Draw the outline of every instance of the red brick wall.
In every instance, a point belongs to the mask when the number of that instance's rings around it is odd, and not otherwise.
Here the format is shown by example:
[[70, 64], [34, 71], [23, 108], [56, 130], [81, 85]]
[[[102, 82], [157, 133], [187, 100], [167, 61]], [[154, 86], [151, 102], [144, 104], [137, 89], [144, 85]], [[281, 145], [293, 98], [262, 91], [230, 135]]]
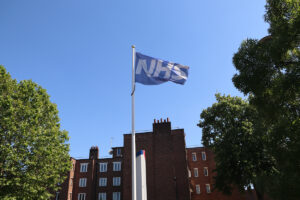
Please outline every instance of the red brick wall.
[[[183, 129], [175, 130], [171, 130], [171, 122], [165, 122], [161, 123], [153, 123], [153, 132], [143, 133], [136, 134], [136, 153], [140, 150], [145, 150], [146, 154], [147, 192], [148, 200], [189, 200], [190, 198], [186, 156], [185, 147], [185, 137]], [[124, 169], [123, 176], [124, 182], [123, 199], [127, 200], [131, 199], [131, 135], [129, 134], [124, 135]]]
[[[238, 200], [245, 199], [245, 195], [241, 194], [236, 190], [234, 190], [231, 196], [228, 196], [221, 193], [216, 190], [213, 191], [213, 185], [214, 181], [213, 178], [214, 174], [213, 170], [215, 167], [214, 155], [213, 154], [209, 149], [202, 147], [198, 147], [194, 148], [187, 148], [187, 156], [189, 169], [191, 170], [191, 179], [190, 177], [191, 188], [193, 191], [191, 195], [192, 196], [192, 200], [210, 200], [214, 199], [223, 200]], [[201, 194], [196, 194], [196, 185], [200, 185]], [[206, 184], [209, 184], [211, 189], [211, 193], [207, 193], [206, 190]], [[194, 168], [198, 168], [198, 172], [199, 176], [197, 177], [194, 176]], [[208, 176], [204, 176], [204, 167], [208, 167]], [[192, 158], [192, 153], [196, 153], [197, 161], [193, 161]], [[206, 152], [206, 160], [202, 160], [202, 152]]]
[[[115, 157], [117, 158], [100, 159], [97, 163], [104, 162], [108, 163], [107, 168], [107, 172], [100, 172], [99, 168], [99, 164], [97, 164], [97, 175], [96, 180], [97, 178], [96, 189], [97, 187], [96, 192], [97, 198], [95, 199], [98, 199], [98, 193], [101, 192], [105, 192], [107, 196], [107, 200], [113, 199], [112, 198], [113, 192], [121, 192], [121, 196], [122, 196], [123, 178], [122, 171], [123, 173], [123, 166], [122, 157]], [[113, 162], [117, 162], [115, 161], [120, 161], [121, 163], [121, 171], [113, 171]], [[105, 187], [99, 187], [99, 178], [102, 177], [107, 178], [107, 186]], [[121, 177], [121, 185], [119, 186], [113, 186], [113, 177]]]
[[[112, 192], [122, 192], [122, 186], [123, 181], [122, 174], [123, 169], [122, 157], [118, 157], [116, 158], [112, 158], [92, 160], [85, 159], [77, 160], [76, 165], [72, 196], [73, 194], [73, 200], [78, 200], [78, 193], [86, 193], [86, 200], [93, 200], [98, 199], [99, 192], [106, 192], [107, 200], [112, 199]], [[99, 187], [99, 177], [107, 177], [107, 187]], [[104, 162], [108, 163], [107, 168], [107, 172], [100, 172], [99, 167], [99, 162]], [[121, 163], [121, 171], [113, 171], [113, 162], [120, 161]], [[80, 172], [80, 163], [88, 163], [88, 172]], [[113, 177], [121, 177], [121, 186], [113, 186]], [[87, 178], [87, 183], [86, 187], [79, 187], [79, 178]]]
[[[95, 160], [83, 159], [79, 159], [81, 160], [77, 160], [75, 169], [75, 173], [73, 185], [73, 193], [72, 191], [73, 196], [73, 200], [77, 200], [78, 198], [78, 194], [81, 193], [86, 193], [86, 200], [91, 200], [95, 196], [94, 187], [94, 177], [93, 177], [95, 169]], [[82, 163], [88, 163], [88, 168], [87, 172], [80, 172], [80, 164]], [[79, 187], [79, 179], [81, 178], [87, 178], [87, 183], [86, 187]]]
[[68, 188], [67, 198], [62, 198], [68, 200], [72, 200], [73, 198], [73, 192], [74, 178], [75, 174], [76, 160], [72, 158], [72, 167], [69, 175]]

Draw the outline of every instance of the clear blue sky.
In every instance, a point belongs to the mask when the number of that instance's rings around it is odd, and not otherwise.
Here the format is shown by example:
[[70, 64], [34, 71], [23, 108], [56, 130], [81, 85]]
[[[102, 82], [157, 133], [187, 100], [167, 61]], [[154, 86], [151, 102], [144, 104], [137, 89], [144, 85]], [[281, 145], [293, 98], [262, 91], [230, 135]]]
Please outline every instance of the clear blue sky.
[[201, 145], [201, 129], [196, 126], [200, 118], [201, 111], [215, 102], [215, 92], [241, 96], [232, 83], [231, 79], [235, 71], [231, 58], [245, 38], [260, 38], [267, 35], [268, 24], [263, 21], [265, 0], [217, 0], [213, 1], [193, 0], [171, 0], [167, 1], [155, 0], [148, 1], [134, 0], [121, 1], [107, 0], [30, 0], [23, 1], [11, 0], [0, 0], [0, 64], [4, 65], [11, 75], [18, 80], [31, 79], [46, 89], [51, 97], [51, 101], [58, 105], [62, 128], [69, 132], [71, 150], [69, 155], [80, 158], [88, 157], [89, 148], [93, 145], [98, 145], [100, 149], [100, 157], [107, 156], [112, 137], [112, 146], [123, 146], [123, 133], [129, 133], [131, 129], [131, 45], [136, 44], [137, 52], [190, 66], [189, 78], [184, 86], [168, 83], [157, 86], [146, 86], [137, 84], [136, 93], [136, 131], [152, 130], [153, 119], [170, 118], [173, 128], [179, 127], [185, 129], [187, 146]]

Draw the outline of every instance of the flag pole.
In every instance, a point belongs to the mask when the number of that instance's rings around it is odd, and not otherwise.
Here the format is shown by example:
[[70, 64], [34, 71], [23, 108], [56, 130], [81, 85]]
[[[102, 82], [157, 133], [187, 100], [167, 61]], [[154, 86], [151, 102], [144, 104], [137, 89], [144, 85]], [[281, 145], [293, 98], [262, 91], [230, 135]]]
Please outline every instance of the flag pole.
[[131, 95], [132, 101], [132, 200], [136, 200], [136, 152], [135, 135], [135, 100], [134, 96], [135, 92], [135, 47], [136, 46], [132, 45], [132, 91]]

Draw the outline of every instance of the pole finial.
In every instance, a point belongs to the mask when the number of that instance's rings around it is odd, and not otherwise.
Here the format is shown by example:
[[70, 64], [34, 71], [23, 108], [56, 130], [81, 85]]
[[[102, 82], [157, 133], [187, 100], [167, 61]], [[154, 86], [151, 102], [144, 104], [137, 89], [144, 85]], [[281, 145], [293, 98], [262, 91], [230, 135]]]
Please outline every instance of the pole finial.
[[135, 45], [130, 46], [133, 48], [135, 48]]

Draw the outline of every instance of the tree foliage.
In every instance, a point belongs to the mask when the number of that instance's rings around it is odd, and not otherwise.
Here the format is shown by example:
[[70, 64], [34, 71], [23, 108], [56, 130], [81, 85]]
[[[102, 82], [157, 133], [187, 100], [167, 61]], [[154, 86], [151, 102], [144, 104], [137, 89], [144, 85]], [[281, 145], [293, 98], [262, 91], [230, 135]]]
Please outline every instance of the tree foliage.
[[269, 138], [266, 134], [266, 129], [263, 123], [260, 119], [257, 110], [247, 102], [238, 97], [222, 96], [219, 94], [216, 95], [217, 102], [201, 112], [201, 120], [198, 126], [202, 128], [202, 140], [204, 145], [211, 148], [215, 155], [217, 177], [215, 177], [215, 187], [219, 190], [227, 194], [231, 193], [233, 186], [238, 187], [241, 192], [253, 185], [258, 192], [258, 195], [263, 196], [264, 190], [261, 186], [264, 177], [274, 174], [276, 174], [275, 164], [275, 160], [268, 150], [268, 144]]
[[250, 39], [243, 42], [238, 52], [234, 56], [233, 61], [238, 72], [233, 78], [234, 83], [237, 88], [246, 95], [252, 95], [249, 102], [253, 105], [256, 106], [263, 118], [269, 128], [268, 133], [271, 139], [270, 151], [272, 151], [277, 161], [276, 167], [280, 173], [272, 178], [272, 182], [268, 186], [269, 194], [275, 199], [300, 199], [300, 89], [300, 0], [267, 0], [265, 20], [270, 24], [269, 31], [270, 35], [260, 40], [256, 40]]
[[[252, 184], [259, 183], [261, 189], [274, 199], [296, 200], [300, 198], [300, 76], [300, 0], [267, 0], [266, 8], [265, 21], [270, 24], [269, 35], [261, 39], [248, 39], [243, 41], [238, 51], [232, 59], [237, 72], [232, 79], [235, 87], [248, 97], [248, 102], [242, 106], [238, 103], [238, 107], [242, 107], [247, 110], [252, 110], [247, 119], [252, 125], [248, 132], [253, 132], [250, 136], [244, 129], [245, 118], [238, 112], [232, 110], [236, 105], [231, 107], [228, 103], [227, 110], [222, 110], [223, 101], [231, 102], [230, 98], [217, 96], [218, 103], [202, 112], [199, 126], [203, 128], [203, 139], [204, 145], [212, 146], [217, 156], [217, 166], [224, 161], [220, 156], [218, 160], [218, 151], [230, 151], [224, 146], [218, 147], [217, 143], [221, 141], [227, 144], [225, 138], [235, 141], [246, 138], [240, 138], [240, 133], [251, 140], [235, 148], [236, 153], [230, 154], [229, 159], [233, 166], [251, 170], [255, 176], [244, 175], [244, 171], [240, 171], [240, 179], [235, 180], [235, 173], [231, 171], [233, 177], [229, 177], [225, 170], [231, 170], [227, 164], [224, 170], [217, 170], [216, 185], [221, 190], [226, 192], [231, 183], [236, 184], [240, 189], [248, 184], [244, 179], [250, 177]], [[234, 155], [242, 153], [244, 149], [249, 147], [250, 156], [237, 157]], [[218, 117], [228, 122], [220, 124], [208, 117], [209, 115]], [[266, 158], [272, 173], [265, 173], [267, 168], [260, 167]], [[251, 143], [252, 139], [260, 144], [261, 148], [256, 147]], [[215, 138], [215, 130], [219, 131], [220, 136]], [[252, 155], [253, 150], [262, 157]], [[223, 188], [217, 184], [224, 184]], [[256, 164], [253, 158], [258, 159]], [[230, 112], [226, 114], [217, 112]], [[227, 148], [233, 148], [232, 144]], [[240, 159], [239, 164], [236, 159]], [[247, 164], [241, 166], [243, 162]]]
[[9, 200], [17, 200], [48, 199], [51, 195], [49, 191], [54, 191], [58, 189], [58, 184], [64, 181], [64, 176], [70, 167], [69, 154], [69, 145], [65, 143], [68, 139], [67, 132], [60, 130], [58, 112], [55, 104], [51, 103], [47, 91], [30, 80], [20, 81], [19, 83], [8, 74], [3, 66], [0, 66], [0, 199]]
[[300, 74], [300, 0], [268, 0], [266, 5], [267, 11], [265, 16], [266, 22], [270, 23], [269, 31], [270, 35], [260, 40], [248, 39], [244, 41], [238, 51], [233, 58], [233, 62], [238, 72], [233, 78], [233, 82], [237, 89], [238, 89], [246, 95], [253, 94], [252, 102], [268, 114], [275, 117], [279, 114], [278, 109], [282, 112], [295, 112], [299, 114]]

